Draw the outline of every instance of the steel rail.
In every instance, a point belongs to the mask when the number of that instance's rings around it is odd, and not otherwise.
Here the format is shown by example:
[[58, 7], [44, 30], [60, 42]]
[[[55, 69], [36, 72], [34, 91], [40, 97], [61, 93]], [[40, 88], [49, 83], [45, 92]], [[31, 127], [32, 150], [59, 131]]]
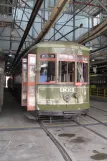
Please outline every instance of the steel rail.
[[[3, 127], [1, 128], [0, 126], [0, 132], [9, 131], [21, 131], [34, 130], [39, 130], [40, 129], [41, 131], [41, 127], [37, 127], [33, 126], [34, 127], [27, 126], [25, 127]], [[78, 124], [75, 125], [72, 125], [68, 124], [70, 125], [66, 124], [58, 125], [58, 124], [53, 126], [48, 124], [46, 124], [47, 129], [52, 129], [56, 128], [54, 129], [58, 128], [71, 127], [80, 127], [80, 125], [76, 125]], [[84, 124], [84, 126], [91, 126], [102, 125], [99, 123], [87, 123], [89, 124]], [[105, 123], [106, 124], [107, 126], [107, 123]]]
[[107, 140], [107, 137], [106, 137], [99, 133], [84, 125], [75, 121], [72, 121], [76, 123], [85, 129], [87, 129], [87, 130], [92, 132], [102, 138], [106, 140]]
[[103, 110], [98, 108], [94, 106], [91, 106], [91, 107], [104, 112], [107, 112], [106, 110]]
[[99, 120], [87, 114], [88, 117], [94, 120], [107, 127], [107, 124], [106, 124]]
[[56, 146], [62, 155], [65, 161], [72, 161], [72, 160], [68, 154], [63, 147], [56, 139], [48, 130], [43, 124], [42, 122], [39, 122], [40, 127], [41, 127], [48, 136], [53, 142]]

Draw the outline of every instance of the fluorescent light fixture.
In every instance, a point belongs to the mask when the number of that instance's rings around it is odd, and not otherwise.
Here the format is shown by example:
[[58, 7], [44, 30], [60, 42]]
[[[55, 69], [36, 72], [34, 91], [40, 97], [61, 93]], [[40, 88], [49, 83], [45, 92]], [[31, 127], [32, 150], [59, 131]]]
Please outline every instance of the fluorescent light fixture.
[[91, 61], [95, 61], [93, 58]]

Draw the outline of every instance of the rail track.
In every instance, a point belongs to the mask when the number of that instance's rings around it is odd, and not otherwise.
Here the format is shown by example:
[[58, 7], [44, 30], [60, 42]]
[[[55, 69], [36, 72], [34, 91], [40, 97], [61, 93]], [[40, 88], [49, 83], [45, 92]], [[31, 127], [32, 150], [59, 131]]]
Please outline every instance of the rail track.
[[[84, 128], [92, 132], [98, 136], [99, 136], [104, 139], [107, 140], [107, 137], [106, 137], [92, 129], [87, 126], [84, 125], [78, 122], [74, 121], [72, 121], [78, 124], [79, 126]], [[100, 124], [101, 124], [101, 123], [100, 122]]]
[[[91, 129], [92, 128], [88, 126], [93, 125], [91, 126], [96, 125], [102, 125], [107, 127], [107, 124], [106, 124], [101, 121], [100, 121], [97, 119], [89, 115], [86, 116], [88, 117], [96, 121], [97, 121], [97, 123], [93, 123], [83, 124], [79, 122], [74, 119], [60, 119], [50, 120], [52, 121], [48, 120], [44, 119], [44, 118], [37, 121], [38, 120], [36, 120], [40, 127], [40, 129], [44, 130], [44, 131], [47, 135], [52, 141], [58, 149], [61, 154], [63, 157], [65, 161], [72, 161], [72, 159], [61, 144], [54, 136], [48, 129], [51, 128], [53, 128], [54, 125], [54, 128], [70, 127], [77, 126], [77, 127], [81, 127], [95, 134], [101, 138], [105, 139], [107, 142], [107, 137], [99, 133], [95, 130]], [[71, 124], [74, 122], [76, 124]], [[89, 121], [85, 119], [87, 122]], [[105, 112], [104, 110], [103, 112]]]
[[94, 108], [103, 112], [107, 112], [106, 110], [103, 110], [98, 108], [94, 106], [91, 106], [91, 108]]
[[[48, 130], [48, 128], [47, 130], [48, 126], [46, 127], [42, 122], [38, 123], [40, 124], [40, 126], [50, 138], [54, 143], [57, 147], [61, 153], [63, 157], [65, 160], [66, 161], [72, 161], [72, 160], [65, 150], [62, 146], [56, 139]], [[106, 137], [103, 135], [97, 132], [89, 127], [87, 126], [91, 124], [87, 124], [87, 125], [79, 123], [78, 121], [72, 120], [72, 122], [76, 123], [79, 127], [82, 127], [87, 130], [94, 133], [95, 134], [100, 137], [106, 140], [107, 142], [107, 137]], [[106, 124], [101, 121], [100, 121], [97, 119], [89, 115], [87, 115], [88, 117], [98, 122], [96, 125], [102, 125], [107, 127], [107, 124]], [[55, 125], [55, 121], [54, 119], [54, 123]], [[69, 124], [70, 122], [71, 120], [69, 120]], [[71, 127], [73, 126], [72, 124]]]
[[56, 139], [48, 130], [44, 125], [42, 122], [43, 121], [40, 121], [38, 122], [40, 126], [45, 132], [53, 142], [56, 146], [62, 155], [65, 161], [72, 161], [72, 160], [66, 151], [63, 147]]

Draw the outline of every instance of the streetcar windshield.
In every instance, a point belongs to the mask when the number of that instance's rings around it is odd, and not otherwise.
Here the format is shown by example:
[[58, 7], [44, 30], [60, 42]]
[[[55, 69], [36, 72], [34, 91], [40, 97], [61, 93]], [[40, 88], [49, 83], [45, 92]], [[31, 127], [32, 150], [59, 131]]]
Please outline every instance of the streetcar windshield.
[[40, 54], [40, 83], [55, 83], [55, 69], [56, 55], [54, 54], [50, 54], [46, 53], [48, 54], [44, 53], [46, 54]]
[[59, 80], [58, 78], [59, 82], [75, 82], [75, 62], [61, 61], [59, 61], [59, 73], [58, 71], [59, 75]]
[[41, 84], [43, 81], [44, 83], [47, 82], [55, 81], [55, 62], [53, 61], [44, 61], [40, 63], [41, 67], [40, 72], [40, 80]]

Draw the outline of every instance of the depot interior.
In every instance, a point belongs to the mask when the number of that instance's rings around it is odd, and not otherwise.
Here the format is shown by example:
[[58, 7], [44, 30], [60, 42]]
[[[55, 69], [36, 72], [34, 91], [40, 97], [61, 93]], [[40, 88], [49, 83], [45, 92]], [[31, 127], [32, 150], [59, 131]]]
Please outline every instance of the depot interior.
[[[106, 28], [107, 20], [107, 11], [106, 4], [105, 0], [94, 0], [87, 2], [83, 0], [79, 1], [71, 0], [66, 2], [65, 6], [58, 6], [61, 11], [62, 12], [57, 15], [56, 19], [51, 19], [52, 25], [46, 27], [46, 31], [43, 37], [38, 41], [68, 41], [68, 42], [72, 41], [84, 45], [90, 49], [90, 68], [89, 66], [90, 74], [90, 87], [92, 88], [96, 87], [96, 89], [90, 91], [91, 95], [95, 94], [102, 97], [102, 93], [98, 92], [98, 88], [102, 88], [106, 90], [107, 80], [106, 72], [107, 70], [107, 58], [106, 54], [107, 44], [106, 45], [107, 39], [107, 26]], [[44, 28], [44, 23], [50, 19], [51, 12], [54, 16], [55, 12], [55, 8], [57, 5], [58, 0], [52, 0], [54, 1], [49, 0], [41, 2], [38, 7], [35, 0], [30, 0], [32, 1], [26, 0], [27, 1], [19, 0], [20, 1], [14, 0], [1, 0], [0, 9], [0, 47], [3, 51], [5, 62], [5, 88], [7, 88], [7, 79], [11, 76], [12, 72], [12, 68], [14, 68], [13, 63], [17, 56], [21, 55], [21, 52], [28, 47], [34, 42], [37, 43], [34, 39], [38, 38]], [[61, 78], [62, 82], [66, 79], [74, 79], [67, 75], [66, 78]], [[33, 13], [34, 15], [33, 19], [31, 19]], [[54, 68], [54, 65], [50, 67]], [[68, 73], [71, 71], [69, 69]], [[68, 66], [70, 67], [70, 63]]]
[[[107, 55], [106, 57], [107, 49], [107, 26], [106, 28], [107, 20], [107, 11], [106, 4], [105, 0], [94, 0], [87, 2], [83, 0], [80, 1], [72, 0], [66, 2], [65, 7], [60, 5], [58, 6], [62, 13], [58, 13], [55, 19], [50, 17], [51, 14], [55, 15], [57, 4], [57, 0], [50, 1], [52, 0], [42, 1], [37, 7], [37, 2], [34, 0], [29, 1], [29, 0], [24, 1], [22, 0], [16, 1], [18, 0], [1, 0], [0, 9], [0, 47], [3, 52], [5, 63], [5, 78], [4, 85], [6, 89], [8, 87], [7, 82], [11, 76], [14, 62], [19, 55], [22, 59], [23, 55], [22, 56], [21, 52], [28, 47], [30, 47], [33, 43], [37, 44], [38, 42], [35, 41], [40, 35], [44, 28], [44, 24], [51, 19], [51, 26], [47, 26], [44, 36], [40, 38], [39, 42], [44, 41], [68, 41], [68, 42], [72, 41], [83, 45], [89, 48], [90, 52], [90, 68], [89, 66], [90, 74], [90, 95], [106, 97], [106, 93], [107, 77], [106, 73], [107, 71]], [[68, 66], [68, 72], [65, 77], [61, 77], [61, 82], [74, 79], [70, 74], [70, 67], [72, 68], [73, 63], [66, 64], [66, 62], [60, 62], [60, 67], [63, 73], [63, 66]], [[53, 76], [55, 71], [55, 64], [49, 64], [48, 62], [48, 67], [53, 69]], [[33, 19], [31, 18], [34, 13]], [[54, 78], [52, 75], [52, 81]]]
[[[0, 100], [3, 99], [3, 104], [2, 111], [0, 115], [1, 122], [0, 126], [7, 126], [10, 120], [10, 125], [14, 121], [18, 120], [18, 127], [21, 123], [20, 120], [22, 119], [23, 109], [25, 113], [25, 109], [20, 106], [19, 100], [9, 93], [8, 88], [8, 79], [13, 75], [15, 70], [15, 66], [21, 61], [24, 56], [23, 51], [28, 50], [33, 44], [35, 45], [41, 42], [55, 41], [58, 43], [59, 41], [66, 42], [74, 42], [86, 46], [89, 50], [89, 65], [85, 63], [83, 65], [83, 73], [84, 81], [87, 82], [88, 78], [88, 68], [89, 70], [89, 79], [90, 100], [96, 100], [107, 101], [107, 1], [105, 0], [42, 0], [0, 0], [0, 53], [4, 61], [4, 75], [0, 81], [0, 89], [2, 85], [4, 89], [4, 99], [0, 92]], [[75, 78], [75, 74], [73, 70], [75, 67], [75, 63], [73, 62], [60, 61], [58, 66], [59, 76], [59, 83], [69, 82], [73, 82]], [[41, 82], [55, 81], [55, 61], [51, 62], [44, 61], [46, 62], [41, 62], [40, 77]], [[81, 82], [80, 78], [77, 72], [77, 78], [78, 82]], [[54, 59], [56, 55], [52, 54], [52, 59]], [[46, 71], [47, 76], [42, 77]], [[25, 121], [28, 125], [28, 120], [24, 120]], [[44, 55], [41, 55], [41, 59], [44, 57]], [[11, 117], [13, 117], [13, 121], [11, 122]], [[45, 71], [43, 70], [45, 66]], [[10, 154], [7, 156], [10, 157]]]

